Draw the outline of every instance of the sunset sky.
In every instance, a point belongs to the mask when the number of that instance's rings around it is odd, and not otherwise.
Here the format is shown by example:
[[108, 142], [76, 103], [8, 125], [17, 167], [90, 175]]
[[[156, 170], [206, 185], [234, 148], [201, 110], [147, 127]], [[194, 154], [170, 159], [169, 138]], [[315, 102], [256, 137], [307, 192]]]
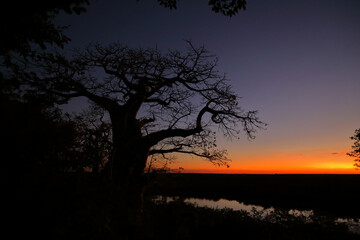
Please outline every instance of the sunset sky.
[[[219, 136], [219, 145], [227, 149], [231, 160], [230, 168], [214, 166], [204, 160], [182, 155], [169, 167], [176, 169], [183, 166], [185, 172], [264, 173], [358, 173], [353, 166], [353, 159], [345, 154], [351, 150], [352, 142], [349, 138], [360, 125], [359, 97], [360, 83], [360, 1], [306, 0], [297, 1], [279, 0], [248, 0], [246, 11], [242, 11], [231, 18], [212, 12], [206, 1], [178, 0], [178, 10], [166, 9], [158, 4], [156, 0], [102, 0], [91, 2], [86, 13], [79, 15], [60, 14], [55, 21], [61, 25], [71, 25], [66, 34], [73, 40], [66, 48], [82, 47], [91, 42], [110, 43], [118, 41], [124, 45], [132, 47], [156, 47], [161, 50], [185, 48], [184, 39], [191, 39], [195, 45], [203, 45], [219, 57], [218, 71], [226, 73], [235, 92], [242, 97], [240, 104], [247, 110], [259, 110], [259, 118], [268, 124], [266, 130], [259, 130], [254, 140], [248, 140], [244, 133], [242, 139], [229, 141]], [[64, 107], [68, 111], [77, 111], [83, 107], [81, 98]]]

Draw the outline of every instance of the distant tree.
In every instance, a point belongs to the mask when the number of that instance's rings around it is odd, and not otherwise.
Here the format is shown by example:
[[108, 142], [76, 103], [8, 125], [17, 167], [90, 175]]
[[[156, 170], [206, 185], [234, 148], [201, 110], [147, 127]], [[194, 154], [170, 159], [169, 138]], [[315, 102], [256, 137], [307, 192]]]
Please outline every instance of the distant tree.
[[348, 153], [347, 154], [352, 157], [355, 157], [354, 161], [355, 161], [354, 165], [357, 170], [360, 168], [360, 129], [356, 129], [354, 135], [349, 138], [355, 141], [353, 146], [352, 147], [353, 151], [352, 151]]
[[[212, 8], [213, 11], [217, 13], [219, 12], [226, 16], [230, 17], [238, 13], [238, 11], [242, 9], [245, 10], [246, 8], [246, 0], [209, 0], [208, 3]], [[157, 0], [160, 4], [167, 8], [172, 9], [176, 9], [177, 7], [177, 0]]]

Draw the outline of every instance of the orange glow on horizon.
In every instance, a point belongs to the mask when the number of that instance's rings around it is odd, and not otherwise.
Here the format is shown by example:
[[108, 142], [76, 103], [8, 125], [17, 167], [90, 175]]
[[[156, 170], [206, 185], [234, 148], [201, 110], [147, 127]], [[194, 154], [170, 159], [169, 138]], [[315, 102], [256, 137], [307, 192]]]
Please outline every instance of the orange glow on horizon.
[[360, 172], [354, 169], [299, 169], [279, 170], [267, 170], [257, 169], [259, 170], [251, 169], [225, 169], [221, 168], [215, 169], [211, 168], [213, 169], [184, 169], [183, 173], [204, 173], [225, 174], [359, 174]]
[[248, 157], [247, 160], [235, 159], [230, 163], [230, 167], [228, 168], [224, 166], [220, 167], [215, 166], [208, 162], [203, 160], [189, 159], [185, 159], [177, 161], [169, 166], [172, 169], [176, 172], [180, 168], [182, 168], [181, 172], [186, 173], [208, 173], [231, 174], [359, 174], [360, 172], [353, 165], [354, 163], [352, 159], [348, 157], [344, 157], [346, 154], [335, 154], [321, 153], [319, 154], [302, 155], [298, 154], [290, 155], [289, 154], [283, 155], [278, 155], [273, 158], [260, 156]]

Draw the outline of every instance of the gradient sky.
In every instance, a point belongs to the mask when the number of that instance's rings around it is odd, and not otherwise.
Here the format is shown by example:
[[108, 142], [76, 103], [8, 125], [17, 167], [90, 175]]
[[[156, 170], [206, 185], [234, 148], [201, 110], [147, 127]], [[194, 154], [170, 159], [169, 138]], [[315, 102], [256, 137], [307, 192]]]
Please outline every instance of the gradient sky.
[[[218, 70], [227, 74], [234, 91], [242, 97], [240, 103], [246, 110], [259, 110], [260, 119], [269, 124], [266, 130], [260, 130], [255, 140], [249, 141], [244, 134], [241, 140], [228, 141], [220, 137], [219, 145], [227, 149], [232, 160], [229, 168], [214, 166], [210, 163], [200, 159], [189, 157], [179, 157], [170, 167], [175, 169], [181, 166], [188, 172], [266, 173], [357, 173], [353, 166], [353, 159], [345, 154], [351, 150], [352, 142], [349, 138], [360, 125], [359, 97], [360, 83], [360, 1], [304, 0], [299, 1], [277, 0], [264, 0], [248, 1], [246, 10], [231, 18], [212, 12], [206, 1], [179, 0], [177, 11], [166, 9], [153, 0], [92, 1], [86, 13], [79, 15], [60, 14], [56, 20], [59, 25], [72, 25], [65, 33], [73, 40], [66, 48], [82, 47], [91, 42], [110, 43], [118, 41], [131, 47], [156, 47], [163, 50], [185, 48], [184, 39], [191, 39], [195, 45], [203, 45], [219, 57]], [[69, 111], [75, 111], [83, 107], [81, 99], [64, 108]]]

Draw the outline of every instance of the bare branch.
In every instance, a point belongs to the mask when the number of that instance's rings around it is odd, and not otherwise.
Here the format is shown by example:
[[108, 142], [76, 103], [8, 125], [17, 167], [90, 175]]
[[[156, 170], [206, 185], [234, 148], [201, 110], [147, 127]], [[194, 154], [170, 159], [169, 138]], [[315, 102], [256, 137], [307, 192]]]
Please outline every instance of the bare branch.
[[[31, 74], [23, 74], [24, 78], [32, 80], [27, 82], [38, 90], [58, 97], [59, 103], [67, 101], [75, 97], [84, 96], [109, 113], [112, 122], [113, 142], [115, 147], [124, 148], [117, 152], [128, 151], [132, 145], [136, 152], [141, 148], [145, 156], [158, 154], [164, 157], [168, 154], [175, 153], [189, 154], [203, 158], [217, 164], [228, 162], [225, 151], [217, 149], [212, 128], [218, 127], [227, 138], [238, 137], [242, 131], [251, 139], [255, 137], [256, 130], [266, 125], [258, 119], [257, 111], [245, 111], [239, 105], [239, 97], [232, 89], [224, 74], [219, 74], [217, 67], [218, 59], [207, 51], [203, 46], [196, 47], [191, 41], [187, 41], [187, 52], [171, 51], [163, 53], [156, 49], [128, 48], [117, 43], [104, 47], [97, 44], [90, 45], [82, 52], [78, 51], [72, 60], [60, 55], [50, 55], [42, 57], [40, 63], [42, 71], [39, 77], [33, 79]], [[128, 153], [130, 157], [136, 158], [138, 153]]]

